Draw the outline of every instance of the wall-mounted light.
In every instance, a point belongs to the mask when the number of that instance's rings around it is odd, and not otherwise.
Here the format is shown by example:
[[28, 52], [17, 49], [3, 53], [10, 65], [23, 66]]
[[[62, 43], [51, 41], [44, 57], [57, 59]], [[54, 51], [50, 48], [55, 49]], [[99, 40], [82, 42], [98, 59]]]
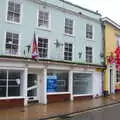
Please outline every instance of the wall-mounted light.
[[58, 41], [58, 40], [57, 38], [55, 43], [54, 43], [56, 46], [56, 48], [62, 46], [63, 44]]
[[104, 57], [104, 53], [100, 53], [100, 57], [103, 58]]
[[82, 52], [80, 52], [78, 53], [79, 59], [82, 57]]

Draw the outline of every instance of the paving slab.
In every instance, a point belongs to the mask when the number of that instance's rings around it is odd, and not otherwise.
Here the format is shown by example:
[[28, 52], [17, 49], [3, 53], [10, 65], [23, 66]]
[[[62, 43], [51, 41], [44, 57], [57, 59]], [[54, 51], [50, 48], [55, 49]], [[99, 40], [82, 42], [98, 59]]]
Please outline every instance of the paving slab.
[[98, 108], [109, 105], [114, 104], [116, 104], [120, 102], [120, 94], [114, 94], [116, 95], [111, 95], [107, 97], [100, 97], [87, 100], [79, 100], [71, 102], [70, 101], [55, 103], [51, 103], [46, 105], [40, 104], [31, 104], [26, 107], [13, 108], [5, 109], [0, 109], [0, 120], [34, 120], [51, 119], [60, 120], [60, 116], [64, 117], [65, 115], [69, 115], [76, 114], [80, 112], [83, 112], [89, 110]]

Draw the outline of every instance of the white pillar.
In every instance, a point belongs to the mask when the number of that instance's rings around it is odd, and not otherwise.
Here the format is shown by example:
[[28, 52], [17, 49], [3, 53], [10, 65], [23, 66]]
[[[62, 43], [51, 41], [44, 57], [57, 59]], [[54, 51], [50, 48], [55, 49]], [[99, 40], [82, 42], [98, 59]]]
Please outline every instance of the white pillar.
[[113, 73], [111, 74], [113, 74], [112, 79], [112, 93], [115, 93], [115, 89], [116, 77], [116, 66], [117, 65], [113, 64], [113, 68], [111, 69], [113, 69]]
[[47, 104], [47, 68], [44, 68], [41, 72], [41, 73], [40, 77], [41, 75], [40, 80], [40, 103], [45, 104]]
[[73, 101], [73, 72], [71, 71], [69, 71], [69, 88], [70, 96], [70, 100]]
[[43, 93], [44, 100], [44, 104], [47, 104], [47, 68], [44, 68], [44, 95]]
[[24, 70], [24, 74], [23, 85], [24, 97], [24, 106], [27, 106], [28, 105], [27, 94], [27, 86], [28, 74], [28, 70], [27, 66]]

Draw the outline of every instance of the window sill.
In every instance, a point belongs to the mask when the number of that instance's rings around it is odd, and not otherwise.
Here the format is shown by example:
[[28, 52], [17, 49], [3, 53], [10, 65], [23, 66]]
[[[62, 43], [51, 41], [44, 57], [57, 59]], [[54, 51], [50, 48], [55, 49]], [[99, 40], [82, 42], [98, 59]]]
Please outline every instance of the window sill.
[[24, 97], [22, 96], [17, 96], [13, 97], [0, 97], [0, 100], [6, 100], [9, 99], [7, 100], [12, 99], [24, 99]]
[[89, 96], [94, 95], [92, 93], [90, 94], [76, 94], [78, 95], [74, 94], [73, 96], [75, 97], [84, 96]]
[[41, 30], [51, 32], [51, 29], [49, 28], [39, 27], [37, 27], [35, 28]]
[[63, 32], [64, 36], [75, 37], [75, 35], [71, 34], [64, 33]]
[[20, 56], [18, 53], [17, 55], [11, 54], [4, 54], [7, 56], [17, 57], [21, 57]]
[[69, 92], [50, 92], [52, 93], [47, 93], [47, 95], [54, 95], [61, 94], [59, 95], [64, 94], [72, 94]]
[[85, 38], [85, 40], [93, 42], [97, 42], [93, 39], [91, 39]]
[[17, 23], [18, 22], [8, 21], [7, 19], [6, 23], [11, 24], [21, 25], [21, 22]]

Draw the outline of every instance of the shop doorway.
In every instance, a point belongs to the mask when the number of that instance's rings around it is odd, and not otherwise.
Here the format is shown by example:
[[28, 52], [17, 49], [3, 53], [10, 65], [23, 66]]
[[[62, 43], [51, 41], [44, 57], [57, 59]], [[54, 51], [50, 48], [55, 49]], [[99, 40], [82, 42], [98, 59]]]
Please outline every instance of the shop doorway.
[[28, 102], [36, 102], [34, 101], [38, 102], [39, 100], [39, 94], [38, 93], [39, 89], [39, 85], [38, 81], [39, 83], [38, 79], [37, 74], [28, 74], [28, 79], [27, 90]]

